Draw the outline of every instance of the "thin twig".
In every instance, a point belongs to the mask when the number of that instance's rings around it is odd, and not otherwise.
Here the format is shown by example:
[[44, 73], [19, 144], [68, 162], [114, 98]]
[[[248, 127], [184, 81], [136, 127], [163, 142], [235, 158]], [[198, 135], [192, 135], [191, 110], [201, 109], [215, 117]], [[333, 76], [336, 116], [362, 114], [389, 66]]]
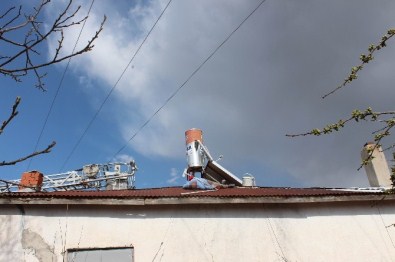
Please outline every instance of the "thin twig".
[[381, 49], [386, 46], [386, 42], [395, 35], [395, 29], [391, 29], [389, 30], [388, 30], [387, 34], [383, 36], [380, 42], [376, 45], [370, 45], [367, 55], [362, 54], [360, 57], [361, 62], [358, 66], [352, 67], [350, 75], [337, 87], [333, 90], [322, 97], [324, 99], [328, 96], [334, 93], [345, 86], [350, 83], [358, 77], [357, 73], [363, 69], [364, 65], [370, 62], [374, 58], [373, 55], [375, 52]]
[[19, 106], [21, 99], [20, 97], [17, 97], [12, 108], [12, 111], [8, 119], [4, 121], [3, 122], [0, 128], [0, 135], [1, 135], [6, 127], [13, 119], [15, 117], [18, 115], [17, 107]]
[[[77, 51], [67, 55], [61, 55], [64, 39], [64, 30], [86, 21], [87, 15], [81, 19], [75, 19], [82, 6], [72, 7], [73, 0], [68, 0], [67, 4], [57, 16], [49, 27], [42, 27], [42, 22], [38, 21], [38, 18], [50, 0], [42, 0], [40, 4], [34, 8], [34, 12], [30, 15], [24, 15], [24, 19], [21, 12], [22, 7], [17, 8], [13, 7], [10, 8], [0, 16], [0, 21], [4, 25], [0, 27], [0, 43], [4, 43], [7, 48], [16, 51], [8, 56], [0, 55], [0, 74], [10, 77], [16, 81], [21, 81], [21, 78], [32, 72], [37, 80], [36, 87], [45, 91], [43, 79], [46, 74], [40, 72], [42, 68], [58, 63], [75, 56], [91, 51], [94, 46], [93, 42], [97, 39], [103, 28], [106, 19], [105, 15], [99, 27], [99, 28], [84, 47]], [[39, 49], [49, 37], [55, 35], [58, 37], [57, 44], [55, 48], [53, 57], [48, 60], [40, 61], [36, 58], [40, 55], [38, 51]], [[18, 32], [24, 33], [24, 39], [19, 41], [16, 36]]]
[[51, 152], [51, 150], [56, 144], [56, 142], [54, 141], [43, 150], [34, 152], [29, 155], [18, 159], [13, 161], [8, 162], [4, 161], [0, 162], [0, 166], [14, 165], [20, 162], [22, 162], [28, 159], [41, 154], [45, 154]]

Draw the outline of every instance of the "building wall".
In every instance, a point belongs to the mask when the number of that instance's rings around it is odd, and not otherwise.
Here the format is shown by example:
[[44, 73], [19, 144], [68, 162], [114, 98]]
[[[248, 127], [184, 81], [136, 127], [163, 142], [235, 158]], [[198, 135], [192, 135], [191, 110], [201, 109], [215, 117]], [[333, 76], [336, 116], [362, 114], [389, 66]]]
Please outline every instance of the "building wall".
[[0, 209], [0, 261], [63, 261], [63, 253], [66, 249], [120, 247], [133, 246], [135, 261], [328, 261], [395, 261], [395, 210], [395, 203], [387, 201], [379, 202], [293, 204], [218, 205], [107, 206], [75, 205], [26, 205], [22, 206], [2, 205]]

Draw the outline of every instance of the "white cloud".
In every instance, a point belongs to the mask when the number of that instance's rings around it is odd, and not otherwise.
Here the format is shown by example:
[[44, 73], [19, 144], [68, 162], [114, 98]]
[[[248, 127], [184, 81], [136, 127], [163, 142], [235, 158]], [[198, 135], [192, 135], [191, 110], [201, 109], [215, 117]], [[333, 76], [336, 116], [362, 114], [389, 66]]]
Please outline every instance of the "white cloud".
[[166, 181], [167, 183], [172, 185], [177, 184], [178, 184], [178, 181], [180, 177], [178, 174], [178, 172], [176, 168], [171, 168], [170, 173], [170, 178]]
[[[369, 129], [346, 129], [343, 133], [323, 138], [286, 138], [285, 133], [300, 132], [335, 121], [349, 113], [352, 109], [369, 105], [384, 107], [381, 100], [390, 106], [393, 89], [382, 93], [370, 87], [379, 84], [384, 87], [390, 86], [392, 79], [365, 79], [338, 94], [324, 101], [319, 98], [342, 80], [371, 42], [377, 41], [393, 20], [391, 11], [395, 4], [386, 0], [381, 6], [374, 3], [353, 1], [307, 1], [267, 1], [239, 30], [142, 131], [130, 145], [140, 153], [149, 157], [179, 158], [184, 156], [184, 131], [194, 126], [203, 129], [206, 142], [214, 157], [220, 154], [224, 155], [223, 165], [232, 170], [248, 163], [254, 163], [254, 169], [260, 172], [268, 168], [276, 175], [276, 170], [281, 170], [307, 185], [338, 186], [365, 185], [367, 180], [355, 171], [359, 164], [359, 151], [369, 137]], [[177, 1], [173, 2], [129, 68], [116, 88], [113, 97], [117, 102], [110, 109], [119, 114], [118, 131], [126, 141], [167, 99], [258, 3], [254, 1]], [[100, 87], [106, 92], [113, 86], [147, 32], [165, 5], [163, 1], [140, 2], [126, 10], [105, 2], [97, 5], [89, 19], [81, 43], [86, 42], [96, 29], [104, 13], [109, 15], [103, 32], [91, 53], [73, 61], [73, 70], [100, 83]], [[360, 74], [370, 77], [380, 65], [380, 61], [376, 61]], [[389, 47], [382, 51], [389, 57], [386, 62], [394, 60], [394, 48]], [[244, 170], [258, 177], [264, 175], [250, 170]], [[73, 41], [72, 37], [65, 47], [70, 49]], [[176, 176], [171, 176], [169, 183], [176, 181]], [[361, 10], [370, 11], [367, 17]], [[356, 5], [360, 8], [349, 8]]]
[[119, 162], [128, 163], [135, 160], [134, 159], [132, 156], [125, 154], [121, 154], [117, 155], [114, 159], [113, 157], [112, 162]]

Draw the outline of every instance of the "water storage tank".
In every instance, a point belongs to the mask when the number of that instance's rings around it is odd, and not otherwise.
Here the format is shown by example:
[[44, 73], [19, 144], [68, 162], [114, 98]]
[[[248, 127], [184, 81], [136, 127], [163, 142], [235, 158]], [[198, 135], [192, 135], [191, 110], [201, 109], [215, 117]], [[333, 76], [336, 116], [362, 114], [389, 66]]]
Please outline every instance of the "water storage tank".
[[[193, 128], [186, 131], [185, 134], [187, 153], [188, 172], [193, 172], [202, 171], [204, 163], [204, 154], [200, 144], [203, 143], [202, 132], [202, 130], [194, 128]], [[198, 142], [199, 140], [201, 143]]]

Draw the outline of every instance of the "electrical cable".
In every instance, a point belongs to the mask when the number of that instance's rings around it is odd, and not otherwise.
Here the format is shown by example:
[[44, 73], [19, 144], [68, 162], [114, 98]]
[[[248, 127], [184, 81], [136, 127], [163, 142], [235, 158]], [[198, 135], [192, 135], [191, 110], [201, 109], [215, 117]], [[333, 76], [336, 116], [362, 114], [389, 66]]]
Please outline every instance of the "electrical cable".
[[[35, 153], [37, 149], [47, 124], [50, 115], [52, 111], [60, 90], [63, 84], [64, 79], [69, 67], [72, 57], [70, 57], [64, 70], [55, 94], [52, 101], [47, 114], [39, 135], [36, 142], [33, 153], [34, 151]], [[88, 19], [95, 0], [92, 0], [91, 4], [88, 11], [86, 18], [83, 23], [80, 31], [72, 51], [72, 55], [75, 51], [78, 43], [81, 36], [87, 20]], [[26, 170], [29, 170], [33, 159], [34, 158], [30, 158], [28, 165]]]
[[197, 67], [179, 87], [175, 90], [163, 104], [163, 105], [158, 108], [142, 125], [131, 137], [113, 156], [112, 158], [114, 158], [128, 146], [129, 142], [131, 142], [152, 119], [166, 106], [189, 81], [214, 55], [233, 35], [259, 8], [266, 0], [262, 0], [249, 14], [223, 41], [219, 44], [201, 64]]
[[86, 135], [88, 131], [99, 114], [107, 101], [115, 89], [132, 62], [144, 44], [155, 27], [169, 6], [172, 1], [173, 0], [169, 0], [169, 1], [149, 31], [140, 45], [137, 49], [132, 57], [115, 83], [99, 107], [91, 120], [88, 124], [87, 126], [70, 153], [62, 165], [59, 172], [61, 172], [74, 153], [76, 149], [77, 149], [85, 135]]
[[377, 204], [377, 209], [380, 217], [381, 219], [381, 221], [385, 229], [388, 236], [393, 247], [395, 248], [395, 245], [387, 226], [386, 225], [383, 218], [382, 214], [378, 205]]

